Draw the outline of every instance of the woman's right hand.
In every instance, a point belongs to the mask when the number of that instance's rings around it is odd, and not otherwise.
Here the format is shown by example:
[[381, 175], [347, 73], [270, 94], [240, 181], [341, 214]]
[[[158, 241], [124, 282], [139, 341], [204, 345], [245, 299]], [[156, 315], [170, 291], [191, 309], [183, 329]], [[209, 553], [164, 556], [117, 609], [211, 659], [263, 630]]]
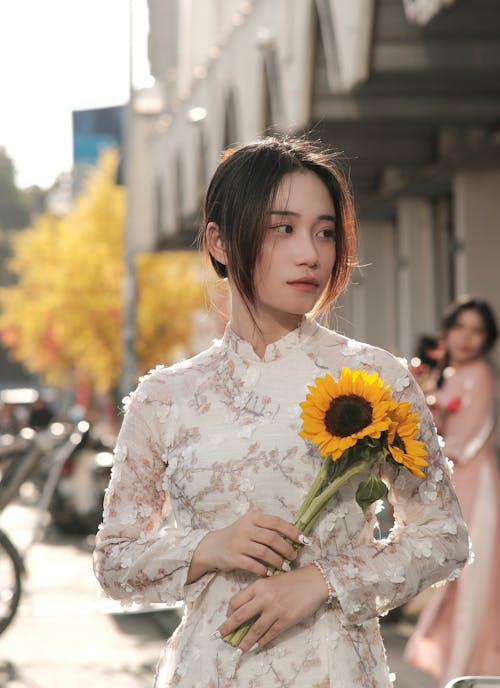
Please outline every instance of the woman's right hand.
[[259, 512], [249, 512], [227, 527], [208, 533], [200, 542], [193, 555], [189, 571], [187, 583], [192, 582], [208, 571], [215, 569], [225, 571], [240, 569], [253, 573], [259, 576], [265, 576], [270, 565], [280, 570], [285, 560], [293, 561], [298, 555], [289, 540], [301, 544], [301, 531], [282, 518]]

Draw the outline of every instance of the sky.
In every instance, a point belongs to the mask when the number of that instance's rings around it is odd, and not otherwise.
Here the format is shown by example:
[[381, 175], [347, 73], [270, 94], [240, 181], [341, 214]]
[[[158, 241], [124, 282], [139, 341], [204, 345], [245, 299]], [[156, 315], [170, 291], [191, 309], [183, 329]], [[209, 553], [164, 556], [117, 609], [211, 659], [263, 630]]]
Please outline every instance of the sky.
[[16, 183], [21, 189], [34, 184], [48, 188], [60, 173], [72, 168], [72, 135], [71, 112], [75, 110], [120, 105], [127, 102], [129, 91], [129, 6], [132, 2], [133, 24], [133, 84], [137, 88], [151, 85], [147, 55], [147, 0], [0, 0], [0, 146], [5, 147], [16, 168]]

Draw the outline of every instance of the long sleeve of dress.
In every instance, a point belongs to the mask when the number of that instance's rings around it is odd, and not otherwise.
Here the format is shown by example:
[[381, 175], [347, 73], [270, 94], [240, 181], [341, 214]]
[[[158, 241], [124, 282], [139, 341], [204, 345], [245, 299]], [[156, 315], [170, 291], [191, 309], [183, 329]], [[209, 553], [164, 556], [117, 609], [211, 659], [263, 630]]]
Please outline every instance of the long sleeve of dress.
[[[478, 454], [485, 444], [493, 431], [495, 423], [495, 394], [494, 379], [488, 364], [483, 361], [480, 361], [468, 369], [459, 398], [461, 407], [454, 413], [449, 414], [444, 423], [443, 434], [446, 439], [445, 453], [452, 459], [464, 464]], [[449, 384], [453, 384], [453, 379]]]
[[159, 602], [174, 604], [179, 601], [193, 601], [209, 583], [214, 574], [207, 574], [188, 586], [186, 580], [191, 559], [195, 549], [208, 530], [167, 524], [172, 521], [168, 496], [164, 488], [164, 476], [167, 459], [162, 448], [160, 427], [152, 427], [151, 417], [159, 417], [148, 412], [148, 422], [145, 418], [144, 408], [158, 403], [148, 397], [147, 382], [140, 385], [130, 400], [118, 438], [115, 450], [115, 459], [110, 483], [105, 497], [103, 521], [97, 535], [94, 556], [94, 568], [96, 576], [106, 593], [113, 598], [136, 602]]
[[420, 437], [427, 447], [429, 464], [422, 479], [415, 477], [405, 468], [394, 469], [388, 465], [390, 472], [381, 475], [389, 485], [388, 499], [393, 508], [395, 525], [387, 538], [353, 546], [352, 550], [344, 549], [331, 560], [320, 561], [328, 576], [342, 610], [350, 623], [359, 624], [403, 604], [424, 588], [448, 577], [456, 577], [467, 560], [469, 549], [467, 532], [450, 479], [450, 472], [441, 452], [433, 421], [422, 394], [412, 377], [398, 400], [408, 401], [420, 417]]

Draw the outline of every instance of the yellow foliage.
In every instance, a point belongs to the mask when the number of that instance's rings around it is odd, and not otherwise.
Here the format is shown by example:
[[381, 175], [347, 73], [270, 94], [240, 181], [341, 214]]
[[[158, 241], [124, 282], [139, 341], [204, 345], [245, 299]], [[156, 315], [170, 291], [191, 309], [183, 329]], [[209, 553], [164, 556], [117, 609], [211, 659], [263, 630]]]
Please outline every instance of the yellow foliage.
[[[18, 283], [0, 290], [0, 336], [14, 358], [24, 363], [28, 369], [42, 376], [48, 383], [69, 386], [77, 379], [86, 381], [97, 392], [109, 391], [118, 383], [121, 374], [123, 289], [123, 233], [125, 217], [125, 191], [114, 182], [118, 160], [116, 152], [108, 151], [103, 156], [71, 212], [63, 219], [42, 215], [33, 227], [20, 233], [15, 239], [9, 267], [17, 277]], [[201, 258], [193, 252], [142, 255], [137, 258], [138, 305], [137, 310], [137, 335], [138, 372], [142, 373], [158, 363], [171, 361], [180, 349], [187, 350], [191, 333], [193, 311], [205, 307]]]

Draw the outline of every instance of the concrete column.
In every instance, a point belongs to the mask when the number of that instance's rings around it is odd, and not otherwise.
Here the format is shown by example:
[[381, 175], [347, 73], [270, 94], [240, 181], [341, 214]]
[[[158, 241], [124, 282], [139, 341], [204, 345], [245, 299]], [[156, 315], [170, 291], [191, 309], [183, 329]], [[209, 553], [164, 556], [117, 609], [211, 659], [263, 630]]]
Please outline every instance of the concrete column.
[[417, 339], [423, 333], [432, 333], [436, 331], [438, 317], [436, 306], [436, 272], [434, 256], [433, 215], [431, 203], [424, 199], [406, 198], [397, 202], [397, 231], [396, 248], [397, 252], [396, 273], [397, 315], [397, 341], [399, 354], [409, 358], [414, 350]]
[[[455, 175], [453, 182], [454, 197], [453, 201], [455, 249], [456, 295], [467, 293], [487, 300], [495, 311], [498, 321], [500, 321], [500, 170], [465, 172]], [[500, 347], [497, 345], [495, 353], [496, 360], [500, 365]]]
[[394, 229], [392, 223], [381, 223], [370, 222], [361, 224], [359, 236], [359, 259], [360, 267], [354, 270], [349, 289], [341, 298], [335, 311], [332, 325], [341, 333], [397, 353], [396, 325], [395, 264]]
[[360, 234], [360, 256], [361, 272], [363, 277], [364, 311], [366, 338], [368, 342], [398, 354], [396, 330], [396, 300], [395, 259], [395, 230], [392, 223], [384, 222], [362, 223]]

